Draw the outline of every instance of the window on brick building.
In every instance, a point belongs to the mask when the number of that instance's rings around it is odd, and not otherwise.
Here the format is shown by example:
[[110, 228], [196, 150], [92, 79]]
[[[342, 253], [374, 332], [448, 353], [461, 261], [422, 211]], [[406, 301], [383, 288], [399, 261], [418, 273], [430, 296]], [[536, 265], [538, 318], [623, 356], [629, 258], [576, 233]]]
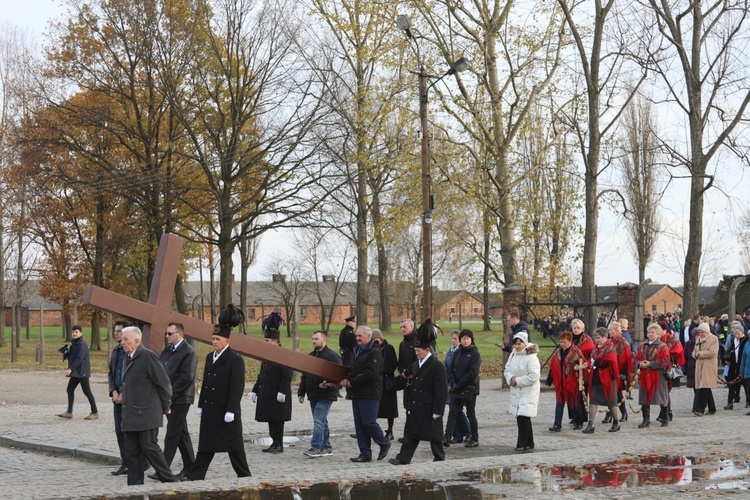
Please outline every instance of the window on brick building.
[[248, 318], [255, 318], [256, 316], [255, 308], [248, 308], [247, 315]]
[[300, 317], [306, 317], [307, 315], [307, 309], [305, 308], [300, 308]]

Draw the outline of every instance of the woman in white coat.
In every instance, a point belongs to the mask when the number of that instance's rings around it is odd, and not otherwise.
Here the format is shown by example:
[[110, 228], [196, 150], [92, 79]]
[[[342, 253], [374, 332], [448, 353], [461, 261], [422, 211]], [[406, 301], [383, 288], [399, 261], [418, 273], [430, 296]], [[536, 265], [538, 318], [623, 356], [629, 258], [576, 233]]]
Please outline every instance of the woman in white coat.
[[506, 380], [510, 387], [510, 412], [516, 417], [518, 429], [517, 447], [513, 451], [520, 452], [531, 452], [534, 448], [534, 442], [531, 418], [536, 417], [540, 391], [540, 363], [537, 355], [539, 347], [535, 344], [529, 344], [527, 334], [519, 331], [513, 338], [513, 349], [509, 355], [505, 368], [504, 375]]

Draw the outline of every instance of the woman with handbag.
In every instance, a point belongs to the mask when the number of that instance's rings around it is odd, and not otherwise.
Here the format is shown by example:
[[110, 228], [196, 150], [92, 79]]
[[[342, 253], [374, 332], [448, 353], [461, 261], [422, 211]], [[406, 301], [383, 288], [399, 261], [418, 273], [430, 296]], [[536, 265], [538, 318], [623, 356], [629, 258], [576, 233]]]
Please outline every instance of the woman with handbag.
[[481, 363], [481, 357], [477, 348], [473, 341], [473, 331], [464, 328], [459, 334], [460, 347], [454, 355], [451, 370], [453, 383], [448, 387], [448, 391], [451, 395], [450, 409], [443, 442], [443, 447], [449, 447], [459, 413], [465, 408], [469, 420], [471, 431], [471, 438], [464, 446], [468, 448], [478, 447], [478, 424], [475, 412], [476, 398], [479, 393], [479, 371]]
[[535, 344], [529, 344], [525, 331], [514, 334], [513, 341], [513, 349], [509, 356], [505, 366], [504, 376], [510, 387], [509, 409], [516, 418], [518, 430], [517, 444], [514, 452], [530, 452], [535, 448], [531, 418], [536, 417], [540, 392], [540, 364], [537, 355], [539, 347]]

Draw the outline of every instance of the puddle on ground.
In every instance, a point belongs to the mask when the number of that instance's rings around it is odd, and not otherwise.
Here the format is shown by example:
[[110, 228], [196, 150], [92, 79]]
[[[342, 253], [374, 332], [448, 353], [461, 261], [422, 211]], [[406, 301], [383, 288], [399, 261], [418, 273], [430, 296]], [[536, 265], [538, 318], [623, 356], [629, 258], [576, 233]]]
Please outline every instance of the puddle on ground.
[[[232, 491], [207, 492], [161, 495], [150, 495], [149, 499], [168, 500], [178, 499], [193, 500], [216, 500], [220, 499], [239, 500], [324, 500], [438, 500], [460, 498], [464, 500], [488, 500], [500, 498], [500, 495], [483, 494], [479, 489], [467, 484], [441, 485], [425, 480], [389, 480], [387, 481], [373, 481], [358, 483], [321, 483], [317, 484], [270, 487]], [[132, 500], [146, 498], [142, 496], [128, 498]]]
[[750, 462], [713, 458], [702, 458], [679, 456], [644, 455], [624, 457], [615, 461], [595, 464], [554, 466], [514, 466], [461, 473], [455, 481], [399, 480], [285, 485], [207, 492], [173, 493], [162, 495], [120, 497], [133, 500], [144, 498], [163, 500], [211, 500], [220, 499], [247, 500], [303, 500], [307, 499], [348, 500], [436, 500], [460, 498], [464, 500], [495, 499], [505, 497], [504, 486], [528, 487], [537, 492], [568, 491], [605, 487], [622, 488], [647, 488], [651, 485], [692, 485], [697, 488], [709, 490], [750, 490]]
[[595, 464], [554, 466], [543, 465], [537, 466], [516, 466], [499, 468], [461, 474], [460, 478], [470, 481], [493, 485], [518, 484], [531, 485], [535, 491], [572, 491], [581, 489], [601, 487], [630, 488], [669, 484], [674, 485], [686, 485], [694, 483], [711, 483], [703, 485], [707, 489], [725, 489], [746, 490], [750, 489], [750, 463], [742, 461], [736, 463], [730, 459], [701, 458], [678, 456], [644, 455], [624, 457], [615, 461]]

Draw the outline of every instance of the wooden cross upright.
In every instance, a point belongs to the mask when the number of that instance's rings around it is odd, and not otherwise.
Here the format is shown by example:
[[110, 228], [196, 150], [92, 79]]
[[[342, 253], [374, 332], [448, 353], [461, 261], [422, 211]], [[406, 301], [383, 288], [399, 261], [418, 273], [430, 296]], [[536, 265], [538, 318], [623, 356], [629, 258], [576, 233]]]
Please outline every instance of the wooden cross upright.
[[[172, 301], [183, 244], [183, 240], [174, 234], [164, 234], [161, 239], [148, 304], [94, 285], [88, 285], [83, 299], [83, 304], [144, 323], [142, 343], [150, 349], [158, 353], [162, 350], [164, 343], [164, 334], [169, 322], [183, 323], [185, 336], [206, 343], [211, 343], [214, 328], [212, 324], [171, 310]], [[232, 349], [247, 356], [264, 361], [288, 367], [301, 372], [320, 377], [328, 381], [338, 382], [348, 376], [348, 368], [299, 352], [279, 347], [266, 342], [233, 332], [230, 339]]]

